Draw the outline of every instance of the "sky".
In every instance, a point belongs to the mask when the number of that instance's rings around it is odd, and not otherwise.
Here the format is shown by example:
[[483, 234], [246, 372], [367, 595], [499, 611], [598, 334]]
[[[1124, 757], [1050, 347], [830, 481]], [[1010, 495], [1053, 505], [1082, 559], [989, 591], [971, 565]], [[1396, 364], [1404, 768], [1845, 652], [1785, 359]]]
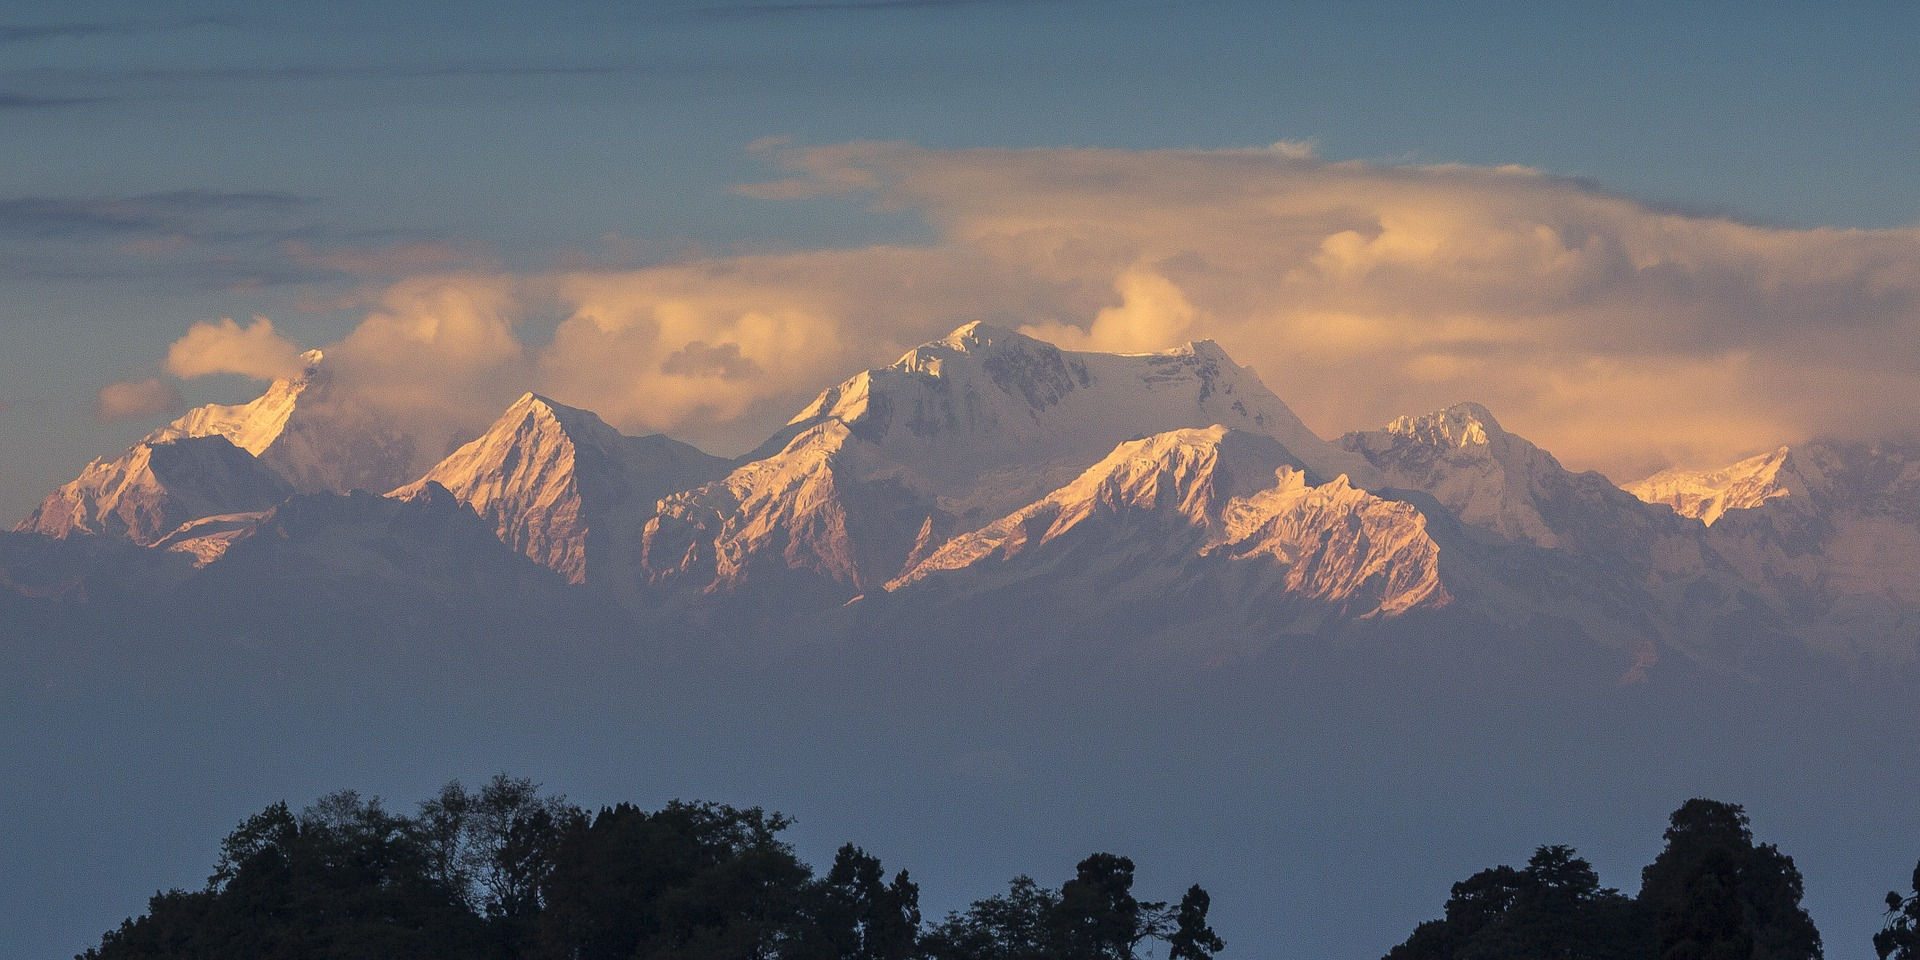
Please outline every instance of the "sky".
[[1572, 465], [1628, 480], [1668, 464], [1708, 465], [1814, 434], [1906, 438], [1920, 427], [1920, 269], [1920, 6], [1890, 4], [1453, 4], [1093, 0], [672, 0], [645, 4], [96, 4], [11, 1], [0, 8], [0, 513], [16, 518], [93, 456], [112, 455], [190, 403], [244, 400], [318, 346], [372, 397], [456, 433], [482, 424], [525, 388], [596, 410], [628, 432], [667, 431], [725, 453], [747, 449], [822, 387], [970, 319], [988, 319], [1076, 348], [1150, 351], [1209, 336], [1250, 365], [1323, 436], [1471, 398]]

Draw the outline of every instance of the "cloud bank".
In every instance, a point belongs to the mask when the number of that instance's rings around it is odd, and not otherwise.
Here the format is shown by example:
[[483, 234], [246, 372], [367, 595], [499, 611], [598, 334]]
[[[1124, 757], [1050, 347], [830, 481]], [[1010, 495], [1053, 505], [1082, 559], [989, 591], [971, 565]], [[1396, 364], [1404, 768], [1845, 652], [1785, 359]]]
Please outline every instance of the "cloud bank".
[[[741, 190], [769, 202], [826, 196], [921, 216], [935, 231], [933, 242], [691, 259], [638, 269], [430, 275], [403, 279], [330, 355], [389, 402], [482, 421], [527, 387], [597, 411], [622, 428], [750, 444], [821, 386], [977, 317], [1010, 324], [1068, 347], [1146, 351], [1211, 337], [1257, 372], [1315, 428], [1329, 435], [1471, 398], [1573, 464], [1628, 479], [1669, 463], [1712, 463], [1809, 434], [1910, 436], [1920, 422], [1920, 231], [1776, 227], [1654, 205], [1526, 168], [1331, 162], [1300, 142], [1234, 150], [934, 149], [899, 143], [852, 143], [812, 148], [761, 147], [787, 176]], [[168, 358], [173, 374], [272, 373], [296, 350], [261, 320], [244, 329], [229, 322], [192, 329]], [[551, 336], [531, 336], [522, 318], [555, 316]]]

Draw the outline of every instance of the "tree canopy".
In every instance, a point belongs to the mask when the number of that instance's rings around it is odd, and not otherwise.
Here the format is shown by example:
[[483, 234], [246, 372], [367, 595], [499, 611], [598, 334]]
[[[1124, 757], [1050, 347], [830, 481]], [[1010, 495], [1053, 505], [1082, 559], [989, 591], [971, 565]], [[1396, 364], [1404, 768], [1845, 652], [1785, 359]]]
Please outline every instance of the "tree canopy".
[[791, 823], [780, 814], [708, 803], [674, 802], [651, 812], [624, 802], [592, 813], [503, 774], [474, 791], [453, 782], [407, 817], [350, 791], [327, 796], [297, 814], [282, 802], [246, 819], [223, 842], [212, 874], [202, 889], [155, 894], [144, 915], [125, 921], [79, 960], [358, 960], [369, 957], [558, 960], [1135, 960], [1162, 946], [1171, 960], [1208, 960], [1225, 947], [1208, 924], [1209, 896], [1197, 885], [1175, 906], [1134, 897], [1134, 861], [1107, 852], [1088, 856], [1057, 890], [1024, 878], [934, 925], [923, 920], [918, 887], [903, 870], [889, 874], [877, 857], [850, 843], [840, 848], [826, 872], [817, 876], [779, 836]]
[[1823, 956], [1820, 936], [1801, 904], [1802, 879], [1792, 860], [1770, 844], [1755, 844], [1744, 809], [1737, 805], [1693, 798], [1671, 814], [1663, 851], [1642, 873], [1641, 891], [1633, 898], [1601, 885], [1590, 864], [1566, 846], [1540, 846], [1523, 869], [1497, 865], [1454, 885], [1441, 919], [1420, 924], [1408, 939], [1387, 954], [1387, 960], [1536, 960], [1540, 958], [1696, 960], [1818, 960]]

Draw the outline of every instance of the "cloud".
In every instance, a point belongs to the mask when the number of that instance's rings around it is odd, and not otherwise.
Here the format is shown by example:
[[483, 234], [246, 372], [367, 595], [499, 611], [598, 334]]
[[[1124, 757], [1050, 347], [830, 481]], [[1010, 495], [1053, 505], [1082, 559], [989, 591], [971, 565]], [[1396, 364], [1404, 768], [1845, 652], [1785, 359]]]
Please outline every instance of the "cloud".
[[301, 348], [277, 334], [271, 319], [257, 317], [244, 328], [230, 318], [192, 325], [185, 336], [170, 345], [166, 361], [167, 370], [176, 376], [190, 378], [219, 374], [233, 374], [265, 381], [297, 374], [301, 368]]
[[49, 110], [70, 107], [91, 105], [106, 102], [111, 98], [88, 96], [50, 96], [25, 94], [0, 90], [0, 111], [21, 110]]
[[713, 377], [725, 380], [740, 380], [765, 375], [759, 365], [743, 355], [739, 343], [713, 345], [700, 341], [693, 341], [670, 355], [661, 363], [661, 372], [670, 375], [690, 377]]
[[412, 278], [395, 284], [381, 295], [378, 305], [346, 338], [324, 350], [334, 374], [354, 391], [410, 422], [416, 429], [445, 434], [457, 426], [489, 421], [530, 379], [527, 351], [516, 335], [515, 325], [522, 312], [521, 295], [511, 277], [474, 274], [445, 274]]
[[[930, 242], [689, 258], [652, 266], [512, 274], [466, 271], [405, 279], [333, 352], [396, 404], [485, 420], [528, 387], [597, 411], [620, 427], [751, 445], [822, 387], [974, 318], [1018, 326], [1071, 347], [1152, 351], [1197, 338], [1215, 338], [1327, 436], [1472, 398], [1570, 463], [1626, 479], [1670, 462], [1711, 463], [1813, 434], [1909, 436], [1920, 421], [1920, 229], [1791, 229], [1637, 201], [1587, 183], [1517, 166], [1414, 165], [1328, 160], [1301, 142], [1230, 150], [930, 149], [902, 143], [850, 143], [801, 149], [772, 140], [754, 148], [785, 171], [783, 179], [742, 189], [764, 199], [831, 196], [925, 219]], [[523, 317], [558, 317], [556, 325], [521, 323]]]
[[[268, 231], [253, 224], [263, 218], [279, 218], [312, 202], [306, 198], [287, 193], [187, 189], [116, 197], [68, 197], [34, 196], [0, 198], [0, 231], [40, 237], [65, 237], [152, 233], [219, 238], [250, 234], [263, 235]], [[247, 218], [244, 224], [236, 224], [235, 217]]]
[[[1300, 143], [1234, 150], [934, 150], [898, 143], [857, 143], [771, 152], [794, 176], [750, 191], [761, 196], [846, 195], [884, 209], [917, 211], [939, 230], [942, 250], [962, 252], [1058, 289], [1061, 298], [1039, 306], [1028, 329], [1064, 342], [1104, 349], [1142, 349], [1170, 338], [1210, 336], [1253, 367], [1314, 426], [1329, 434], [1462, 399], [1479, 399], [1567, 459], [1626, 476], [1673, 459], [1708, 462], [1816, 432], [1911, 434], [1920, 404], [1920, 311], [1920, 230], [1790, 229], [1640, 202], [1579, 181], [1522, 168], [1328, 162]], [[981, 285], [980, 309], [999, 307], [996, 289]]]
[[830, 13], [894, 12], [899, 11], [960, 8], [984, 6], [1003, 7], [1034, 6], [1056, 2], [1060, 0], [763, 0], [758, 2], [723, 3], [700, 8], [699, 15], [720, 18], [734, 18]]
[[238, 22], [231, 18], [203, 16], [191, 17], [89, 21], [75, 21], [33, 24], [0, 24], [0, 45], [56, 40], [69, 40], [140, 35], [213, 26], [231, 26]]
[[106, 421], [151, 417], [176, 411], [184, 407], [184, 400], [175, 385], [156, 378], [148, 378], [143, 380], [116, 382], [101, 388], [98, 392], [96, 410], [99, 419]]

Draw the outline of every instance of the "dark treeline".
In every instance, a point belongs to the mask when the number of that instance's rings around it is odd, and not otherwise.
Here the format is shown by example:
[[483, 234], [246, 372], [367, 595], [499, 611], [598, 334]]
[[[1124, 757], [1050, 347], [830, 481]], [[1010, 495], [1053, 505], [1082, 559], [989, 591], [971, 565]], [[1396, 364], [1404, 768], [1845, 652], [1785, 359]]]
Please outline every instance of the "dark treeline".
[[917, 887], [904, 870], [889, 875], [878, 859], [849, 843], [818, 876], [779, 837], [789, 820], [761, 810], [679, 801], [652, 812], [623, 803], [592, 813], [540, 792], [532, 782], [499, 776], [475, 792], [452, 783], [408, 817], [349, 791], [332, 795], [297, 813], [282, 802], [249, 818], [224, 840], [214, 871], [203, 889], [156, 894], [144, 916], [124, 922], [78, 960], [181, 958], [206, 960], [362, 960], [366, 958], [525, 958], [529, 960], [759, 960], [1124, 960], [1151, 955], [1178, 960], [1208, 960], [1225, 947], [1208, 925], [1209, 895], [1194, 885], [1175, 904], [1140, 900], [1133, 893], [1134, 863], [1121, 855], [1093, 854], [1057, 889], [1021, 876], [1005, 891], [935, 923], [922, 918]]
[[[591, 813], [520, 780], [500, 775], [475, 792], [453, 782], [407, 817], [351, 792], [338, 792], [296, 814], [282, 802], [248, 819], [223, 841], [215, 869], [203, 889], [156, 894], [144, 916], [124, 922], [76, 960], [339, 960], [386, 957], [527, 960], [1127, 960], [1208, 960], [1225, 948], [1208, 923], [1209, 895], [1196, 884], [1174, 903], [1137, 900], [1132, 860], [1104, 852], [1087, 857], [1058, 889], [1017, 877], [1007, 890], [936, 922], [923, 918], [914, 881], [850, 843], [819, 876], [779, 838], [789, 820], [760, 809], [678, 801], [651, 813], [625, 803]], [[1524, 867], [1494, 866], [1453, 885], [1442, 918], [1420, 924], [1385, 960], [1820, 960], [1823, 941], [1802, 905], [1803, 881], [1790, 856], [1754, 838], [1741, 806], [1694, 798], [1672, 813], [1661, 853], [1642, 872], [1636, 897], [1601, 885], [1591, 865], [1566, 846], [1540, 846]], [[1887, 921], [1872, 941], [1880, 960], [1920, 960], [1920, 866], [1909, 893], [1889, 892]]]
[[[1405, 942], [1391, 950], [1385, 960], [1645, 960], [1816, 960], [1824, 956], [1821, 937], [1802, 905], [1803, 880], [1792, 859], [1772, 844], [1756, 843], [1742, 806], [1695, 798], [1671, 814], [1662, 852], [1643, 871], [1637, 897], [1601, 886], [1594, 869], [1567, 846], [1540, 846], [1524, 867], [1494, 866], [1453, 885], [1441, 919], [1420, 924]], [[1915, 869], [1915, 895], [1888, 894], [1888, 923], [1872, 940], [1881, 960], [1920, 960], [1920, 868]]]

